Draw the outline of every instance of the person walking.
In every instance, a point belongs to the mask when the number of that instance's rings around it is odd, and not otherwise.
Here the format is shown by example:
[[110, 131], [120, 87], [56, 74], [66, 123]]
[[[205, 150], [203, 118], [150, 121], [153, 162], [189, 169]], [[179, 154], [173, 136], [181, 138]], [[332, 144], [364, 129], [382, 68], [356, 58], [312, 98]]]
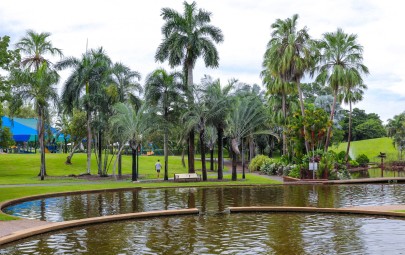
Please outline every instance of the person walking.
[[157, 173], [157, 177], [159, 180], [160, 171], [162, 166], [161, 165], [160, 160], [158, 160], [158, 161], [155, 165], [155, 169]]

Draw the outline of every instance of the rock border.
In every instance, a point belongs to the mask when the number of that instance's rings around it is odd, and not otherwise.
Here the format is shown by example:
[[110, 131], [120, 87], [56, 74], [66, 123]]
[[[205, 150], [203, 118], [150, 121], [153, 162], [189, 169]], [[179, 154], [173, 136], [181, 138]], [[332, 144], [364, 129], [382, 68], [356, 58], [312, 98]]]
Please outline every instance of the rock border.
[[60, 222], [50, 223], [45, 225], [29, 228], [22, 230], [17, 231], [3, 237], [0, 237], [0, 245], [10, 243], [18, 240], [36, 235], [58, 230], [75, 227], [78, 227], [91, 224], [101, 223], [124, 220], [132, 219], [149, 218], [167, 216], [173, 216], [186, 215], [199, 214], [199, 210], [196, 208], [189, 209], [165, 210], [123, 214], [107, 216], [95, 217], [83, 219]]

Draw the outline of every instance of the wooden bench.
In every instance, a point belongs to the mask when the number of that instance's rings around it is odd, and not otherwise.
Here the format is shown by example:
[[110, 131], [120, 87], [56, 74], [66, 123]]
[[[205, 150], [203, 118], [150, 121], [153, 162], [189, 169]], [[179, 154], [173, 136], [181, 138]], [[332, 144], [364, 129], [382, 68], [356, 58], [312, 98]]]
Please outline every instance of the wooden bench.
[[195, 173], [189, 173], [185, 174], [174, 174], [174, 181], [201, 181], [201, 176]]

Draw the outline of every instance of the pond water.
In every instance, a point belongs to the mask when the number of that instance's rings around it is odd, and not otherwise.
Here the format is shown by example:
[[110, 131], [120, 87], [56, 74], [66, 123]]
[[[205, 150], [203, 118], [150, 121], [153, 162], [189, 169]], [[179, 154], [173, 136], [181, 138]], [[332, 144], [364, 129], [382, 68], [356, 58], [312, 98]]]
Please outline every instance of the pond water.
[[52, 254], [284, 254], [403, 254], [405, 246], [403, 241], [405, 237], [405, 220], [370, 217], [364, 217], [344, 215], [284, 213], [246, 213], [244, 214], [224, 214], [159, 218], [114, 222], [70, 229], [50, 234], [37, 236], [14, 243], [0, 248], [0, 254], [39, 254], [43, 255]]
[[0, 254], [195, 254], [405, 254], [405, 220], [393, 218], [334, 214], [288, 213], [252, 213], [228, 214], [226, 208], [230, 206], [298, 206], [339, 207], [369, 205], [405, 204], [405, 184], [380, 184], [375, 185], [280, 185], [261, 187], [180, 188], [105, 192], [45, 198], [17, 204], [3, 209], [7, 213], [21, 217], [51, 221], [61, 221], [106, 215], [156, 210], [192, 208], [196, 207], [200, 209], [201, 215], [180, 216], [113, 222], [87, 226], [36, 236], [0, 247]]
[[380, 184], [377, 185], [280, 185], [261, 187], [232, 187], [210, 188], [193, 188], [149, 189], [126, 191], [105, 192], [63, 196], [40, 199], [25, 202], [8, 207], [2, 210], [6, 213], [24, 218], [37, 219], [54, 222], [117, 214], [146, 211], [191, 208], [198, 207], [202, 213], [212, 213], [223, 212], [228, 206], [304, 206], [327, 207], [340, 207], [364, 205], [405, 204], [405, 184]]

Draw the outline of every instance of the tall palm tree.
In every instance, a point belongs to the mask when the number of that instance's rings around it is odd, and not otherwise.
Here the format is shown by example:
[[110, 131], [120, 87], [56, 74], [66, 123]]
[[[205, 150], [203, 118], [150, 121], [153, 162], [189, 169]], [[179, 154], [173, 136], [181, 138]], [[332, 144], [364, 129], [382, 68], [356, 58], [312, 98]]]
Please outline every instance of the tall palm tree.
[[[182, 65], [187, 82], [187, 86], [190, 87], [193, 85], [193, 69], [198, 58], [203, 57], [206, 66], [216, 68], [219, 64], [219, 58], [217, 50], [214, 43], [219, 43], [223, 41], [223, 35], [221, 30], [214, 26], [210, 25], [211, 17], [211, 13], [201, 9], [197, 9], [196, 2], [189, 4], [184, 1], [184, 13], [180, 14], [176, 10], [169, 8], [163, 8], [161, 15], [165, 23], [162, 28], [162, 33], [164, 37], [155, 54], [155, 59], [161, 62], [168, 60], [171, 67]], [[189, 142], [189, 172], [194, 172], [194, 133], [190, 131]], [[192, 98], [188, 98], [191, 104]]]
[[232, 166], [232, 180], [235, 181], [237, 180], [237, 173], [236, 169], [237, 163], [237, 156], [240, 154], [239, 147], [241, 140], [250, 134], [258, 127], [262, 125], [265, 121], [266, 117], [263, 106], [260, 101], [249, 98], [250, 97], [239, 98], [239, 99], [234, 106], [233, 111], [230, 117], [229, 121], [228, 132], [231, 139]]
[[[208, 75], [203, 82], [207, 83], [206, 92], [206, 97], [207, 104], [214, 105], [223, 109], [222, 110], [216, 109], [212, 109], [216, 114], [212, 118], [212, 124], [216, 127], [217, 131], [218, 165], [218, 180], [223, 180], [223, 143], [224, 133], [228, 123], [227, 121], [232, 109], [235, 99], [232, 92], [237, 81], [235, 80], [230, 80], [226, 86], [222, 87], [219, 79], [213, 80]], [[219, 104], [216, 102], [221, 102]]]
[[170, 116], [174, 110], [178, 107], [178, 103], [181, 98], [181, 93], [183, 85], [182, 80], [181, 74], [176, 72], [172, 73], [168, 73], [163, 69], [158, 69], [153, 72], [147, 76], [145, 83], [145, 99], [146, 103], [155, 108], [157, 113], [158, 113], [156, 117], [161, 115], [162, 119], [164, 132], [164, 180], [168, 180], [168, 147], [169, 125], [171, 121]]
[[128, 100], [134, 105], [138, 108], [140, 107], [140, 101], [139, 96], [136, 95], [135, 92], [142, 93], [143, 89], [139, 82], [141, 76], [139, 72], [131, 70], [130, 68], [125, 65], [121, 63], [115, 63], [112, 67], [111, 76], [112, 82], [117, 88], [118, 92], [119, 102], [124, 102]]
[[[369, 72], [367, 67], [363, 63], [363, 55], [362, 57], [363, 48], [357, 41], [357, 35], [353, 34], [346, 34], [342, 29], [338, 28], [336, 32], [329, 33], [325, 33], [319, 45], [320, 51], [320, 61], [317, 70], [320, 73], [317, 77], [317, 81], [328, 84], [333, 91], [334, 100], [333, 101], [332, 108], [330, 116], [330, 120], [333, 121], [336, 103], [340, 88], [353, 84], [362, 84], [362, 74], [368, 74]], [[325, 151], [328, 150], [332, 127], [329, 127], [327, 134], [325, 145]]]
[[[292, 17], [284, 20], [278, 19], [270, 26], [273, 30], [271, 34], [271, 39], [268, 44], [265, 56], [264, 66], [273, 74], [275, 78], [281, 79], [278, 83], [282, 85], [283, 83], [295, 83], [297, 87], [302, 117], [305, 117], [305, 112], [302, 91], [300, 83], [305, 73], [311, 71], [314, 64], [314, 44], [309, 35], [306, 26], [298, 31], [297, 26], [298, 14], [294, 14]], [[308, 143], [305, 139], [305, 146], [308, 154], [309, 148]], [[304, 127], [304, 134], [306, 131]]]
[[53, 101], [54, 105], [57, 105], [58, 99], [57, 91], [55, 87], [59, 80], [59, 76], [55, 70], [52, 70], [48, 67], [47, 62], [42, 62], [34, 72], [27, 68], [17, 71], [12, 74], [12, 80], [16, 85], [14, 93], [15, 97], [27, 100], [33, 100], [38, 119], [37, 125], [38, 135], [38, 140], [40, 144], [41, 154], [41, 158], [40, 177], [43, 181], [46, 174], [45, 155], [45, 123], [47, 118], [49, 118], [49, 107], [51, 102]]
[[53, 47], [52, 43], [48, 40], [51, 34], [47, 32], [37, 33], [32, 30], [28, 30], [25, 37], [22, 38], [16, 45], [20, 52], [27, 55], [22, 59], [21, 64], [25, 67], [36, 70], [38, 69], [42, 63], [46, 62], [48, 67], [51, 67], [51, 62], [45, 58], [45, 55], [49, 54], [53, 56], [56, 55], [63, 56], [62, 52], [60, 49]]
[[87, 173], [90, 174], [91, 170], [91, 163], [92, 129], [91, 125], [92, 113], [94, 107], [94, 103], [90, 96], [100, 92], [101, 85], [107, 77], [110, 69], [111, 61], [103, 49], [102, 47], [97, 49], [93, 49], [83, 54], [80, 59], [73, 57], [68, 57], [57, 63], [55, 66], [59, 71], [67, 68], [72, 68], [72, 72], [67, 79], [62, 90], [62, 94], [61, 99], [66, 111], [72, 113], [74, 108], [84, 107], [87, 113]]
[[343, 101], [344, 103], [349, 104], [349, 118], [348, 137], [348, 141], [345, 159], [346, 164], [347, 163], [349, 158], [350, 145], [351, 139], [352, 117], [352, 104], [361, 101], [363, 98], [364, 90], [368, 87], [364, 84], [357, 84], [351, 85], [349, 82], [342, 90], [339, 96], [339, 101]]
[[[118, 134], [121, 145], [118, 152], [118, 155], [121, 154], [123, 148], [126, 142], [129, 142], [132, 152], [132, 181], [137, 181], [138, 177], [137, 161], [136, 157], [138, 148], [141, 143], [143, 137], [145, 137], [151, 126], [145, 114], [145, 110], [142, 106], [138, 111], [135, 111], [133, 107], [129, 104], [120, 102], [114, 105], [115, 113], [111, 120], [112, 125], [114, 133]], [[115, 168], [118, 158], [117, 156], [114, 166], [113, 174], [115, 175]]]
[[204, 141], [205, 145], [209, 148], [210, 152], [210, 171], [214, 171], [214, 152], [215, 144], [217, 141], [217, 134], [216, 129], [212, 124], [208, 126], [207, 125], [205, 132]]

